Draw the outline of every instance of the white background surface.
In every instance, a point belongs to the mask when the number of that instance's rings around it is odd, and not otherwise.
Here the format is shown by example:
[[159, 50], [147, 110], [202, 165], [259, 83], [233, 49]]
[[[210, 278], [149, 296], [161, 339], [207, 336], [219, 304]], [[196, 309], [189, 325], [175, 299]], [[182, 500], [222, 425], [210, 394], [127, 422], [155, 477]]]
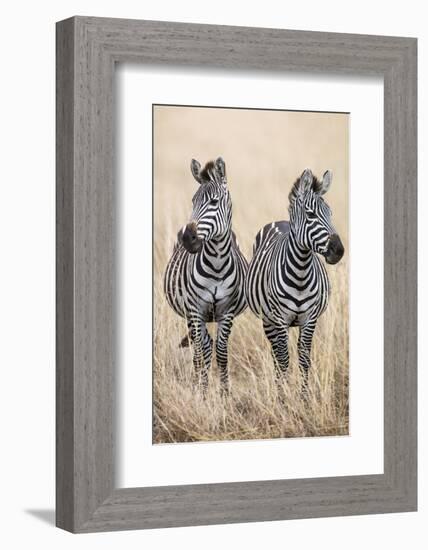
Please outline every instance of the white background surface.
[[2, 44], [1, 131], [2, 136], [0, 223], [2, 269], [0, 273], [1, 359], [0, 411], [1, 427], [1, 522], [0, 541], [3, 548], [83, 549], [112, 548], [233, 548], [283, 547], [305, 549], [323, 548], [347, 550], [382, 547], [391, 549], [426, 548], [427, 501], [428, 491], [426, 465], [428, 459], [427, 436], [428, 403], [425, 397], [428, 379], [426, 368], [428, 358], [424, 336], [428, 330], [426, 309], [427, 285], [421, 284], [419, 294], [421, 300], [419, 406], [420, 500], [418, 513], [173, 529], [144, 532], [112, 533], [74, 536], [52, 528], [54, 497], [54, 157], [54, 22], [73, 14], [233, 24], [314, 30], [419, 36], [420, 218], [420, 281], [428, 279], [426, 246], [428, 195], [424, 176], [427, 172], [428, 145], [427, 136], [427, 53], [428, 35], [422, 2], [413, 0], [402, 3], [358, 1], [344, 3], [340, 1], [277, 2], [270, 0], [254, 4], [217, 0], [215, 5], [194, 1], [120, 1], [19, 2], [3, 4], [0, 39]]
[[[118, 397], [120, 466], [116, 485], [124, 487], [167, 485], [383, 473], [383, 82], [378, 78], [357, 79], [353, 77], [290, 75], [282, 77], [210, 72], [202, 76], [193, 70], [179, 70], [172, 75], [166, 69], [122, 66], [117, 73], [119, 96], [117, 117], [119, 121], [119, 192], [121, 208], [119, 215], [120, 234], [119, 345], [118, 366], [121, 392]], [[264, 108], [314, 110], [350, 112], [350, 366], [350, 436], [164, 445], [152, 445], [152, 333], [151, 316], [140, 314], [151, 309], [147, 302], [152, 290], [151, 210], [152, 206], [151, 168], [152, 154], [152, 103], [258, 107], [262, 100]], [[366, 331], [367, 301], [371, 304], [372, 331]], [[370, 225], [359, 223], [359, 214], [363, 208]], [[360, 300], [362, 288], [366, 299]]]

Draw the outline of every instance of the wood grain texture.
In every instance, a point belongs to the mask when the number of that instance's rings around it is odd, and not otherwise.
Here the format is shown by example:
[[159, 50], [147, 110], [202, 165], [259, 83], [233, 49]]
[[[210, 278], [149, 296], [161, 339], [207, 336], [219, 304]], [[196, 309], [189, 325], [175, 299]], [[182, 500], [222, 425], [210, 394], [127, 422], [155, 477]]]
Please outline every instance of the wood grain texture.
[[57, 61], [56, 84], [57, 103], [56, 114], [56, 289], [56, 466], [56, 521], [58, 526], [72, 531], [74, 524], [74, 438], [73, 434], [74, 412], [74, 351], [73, 347], [74, 325], [73, 297], [74, 291], [73, 269], [74, 263], [74, 246], [73, 239], [74, 213], [73, 209], [74, 199], [74, 138], [74, 23], [59, 24], [56, 39], [56, 57]]
[[[416, 145], [416, 39], [407, 38], [311, 32], [158, 22], [78, 17], [57, 23], [57, 525], [72, 532], [82, 532], [287, 519], [294, 518], [411, 511], [416, 509], [417, 482], [416, 417]], [[115, 206], [113, 104], [115, 62], [193, 66], [248, 71], [269, 71], [330, 72], [359, 75], [376, 74], [384, 77], [385, 103], [385, 200], [384, 204], [385, 296], [384, 332], [385, 338], [384, 436], [385, 462], [383, 475], [125, 489], [114, 489], [115, 425], [114, 417], [115, 317]]]

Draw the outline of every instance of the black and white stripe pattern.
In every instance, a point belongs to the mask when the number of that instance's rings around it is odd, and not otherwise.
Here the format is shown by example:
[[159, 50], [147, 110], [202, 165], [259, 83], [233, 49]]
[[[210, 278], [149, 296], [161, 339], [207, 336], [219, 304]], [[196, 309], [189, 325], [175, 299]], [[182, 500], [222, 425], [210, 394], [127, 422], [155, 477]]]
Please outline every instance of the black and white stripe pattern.
[[187, 320], [190, 340], [193, 346], [193, 360], [197, 381], [205, 391], [208, 384], [208, 371], [211, 365], [213, 350], [213, 342], [205, 323], [217, 322], [216, 349], [216, 357], [223, 391], [227, 392], [229, 387], [228, 372], [228, 341], [234, 318], [244, 310], [246, 306], [244, 283], [248, 265], [238, 246], [232, 227], [232, 203], [227, 184], [225, 164], [221, 157], [214, 162], [207, 163], [203, 171], [199, 162], [192, 160], [191, 169], [194, 177], [200, 185], [192, 200], [193, 206], [191, 221], [178, 233], [178, 239], [164, 276], [164, 289], [167, 300], [176, 313]]
[[344, 248], [331, 222], [331, 210], [322, 197], [331, 185], [332, 175], [330, 171], [326, 171], [321, 181], [315, 178], [309, 170], [305, 170], [295, 183], [289, 195], [289, 207], [290, 221], [274, 222], [265, 226], [256, 236], [253, 259], [250, 263], [245, 287], [248, 304], [251, 310], [262, 319], [265, 333], [271, 344], [276, 373], [280, 381], [286, 373], [289, 365], [288, 332], [290, 327], [299, 327], [298, 351], [299, 355], [299, 365], [304, 376], [303, 391], [307, 392], [308, 374], [311, 363], [310, 358], [312, 339], [318, 318], [326, 310], [330, 289], [326, 270], [318, 255], [324, 256], [327, 263], [336, 264], [344, 255]]

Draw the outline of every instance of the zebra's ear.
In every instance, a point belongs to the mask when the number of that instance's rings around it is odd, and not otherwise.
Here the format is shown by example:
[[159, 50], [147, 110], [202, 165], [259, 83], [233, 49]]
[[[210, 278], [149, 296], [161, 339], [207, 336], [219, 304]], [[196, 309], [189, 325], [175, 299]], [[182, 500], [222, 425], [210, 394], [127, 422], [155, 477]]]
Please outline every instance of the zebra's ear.
[[201, 165], [197, 160], [193, 159], [192, 158], [191, 165], [191, 171], [195, 179], [198, 183], [201, 183], [201, 175], [200, 177], [201, 169]]
[[332, 170], [328, 170], [324, 173], [319, 192], [320, 195], [324, 195], [329, 189], [331, 185], [332, 181]]
[[309, 169], [305, 169], [302, 174], [300, 178], [299, 187], [299, 195], [302, 196], [308, 191], [312, 188], [313, 180], [313, 175], [311, 170]]
[[218, 157], [216, 161], [215, 160], [215, 165], [217, 170], [223, 179], [224, 178], [226, 177], [226, 170], [225, 163], [222, 157]]

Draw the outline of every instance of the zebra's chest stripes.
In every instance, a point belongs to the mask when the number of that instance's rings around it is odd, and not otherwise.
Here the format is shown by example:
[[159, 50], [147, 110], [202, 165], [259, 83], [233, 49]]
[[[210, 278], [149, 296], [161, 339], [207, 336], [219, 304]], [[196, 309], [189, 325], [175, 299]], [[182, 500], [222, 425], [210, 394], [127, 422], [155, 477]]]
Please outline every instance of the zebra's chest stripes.
[[230, 249], [228, 257], [220, 255], [204, 254], [204, 251], [196, 255], [189, 254], [183, 248], [179, 248], [170, 262], [165, 279], [165, 288], [168, 301], [175, 311], [186, 318], [191, 312], [197, 311], [204, 317], [215, 317], [227, 313], [239, 314], [245, 307], [244, 282], [246, 267], [246, 263], [239, 250]]
[[305, 318], [309, 312], [315, 316], [320, 315], [326, 307], [329, 287], [326, 271], [315, 254], [298, 254], [289, 240], [289, 235], [280, 234], [272, 229], [272, 231], [261, 244], [250, 266], [247, 281], [247, 295], [250, 307], [256, 314], [268, 317], [273, 314], [277, 316], [289, 315], [293, 318]]
[[[295, 313], [303, 313], [316, 305], [321, 305], [323, 295], [325, 294], [326, 289], [325, 285], [326, 277], [325, 271], [314, 254], [311, 254], [299, 262], [293, 254], [290, 246], [285, 246], [283, 254], [283, 263], [280, 264], [278, 270], [274, 271], [274, 275], [272, 283], [270, 287], [272, 296], [278, 300], [281, 304]], [[295, 270], [296, 264], [300, 268]]]

